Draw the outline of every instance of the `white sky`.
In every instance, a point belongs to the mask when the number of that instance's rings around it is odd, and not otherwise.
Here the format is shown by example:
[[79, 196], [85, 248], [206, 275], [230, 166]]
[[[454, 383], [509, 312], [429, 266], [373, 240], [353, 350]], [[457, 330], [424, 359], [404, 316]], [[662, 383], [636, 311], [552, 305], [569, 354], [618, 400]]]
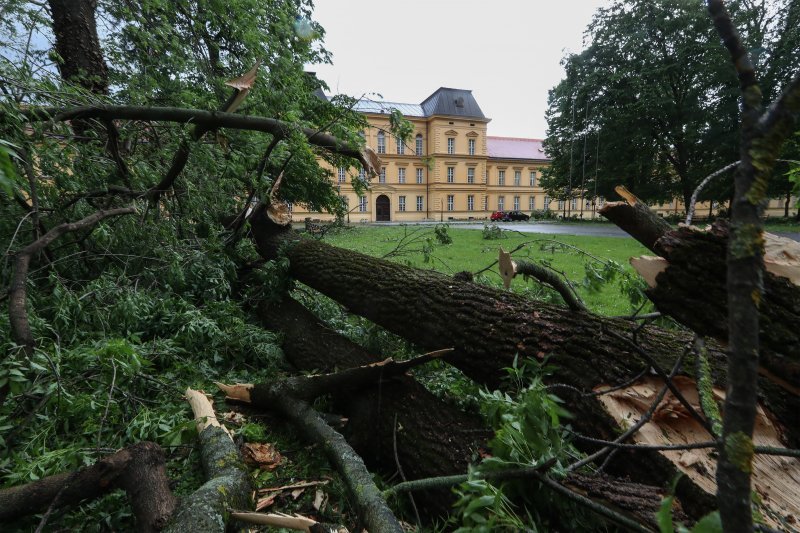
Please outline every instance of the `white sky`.
[[367, 93], [378, 93], [387, 101], [419, 103], [441, 86], [472, 90], [485, 115], [492, 119], [488, 127], [491, 135], [543, 138], [546, 132], [545, 114], [548, 92], [564, 75], [560, 63], [566, 52], [582, 51], [583, 33], [596, 9], [611, 3], [607, 0], [315, 0], [315, 18], [326, 30], [325, 46], [333, 55], [333, 65], [308, 66], [330, 86], [332, 92], [358, 96]]

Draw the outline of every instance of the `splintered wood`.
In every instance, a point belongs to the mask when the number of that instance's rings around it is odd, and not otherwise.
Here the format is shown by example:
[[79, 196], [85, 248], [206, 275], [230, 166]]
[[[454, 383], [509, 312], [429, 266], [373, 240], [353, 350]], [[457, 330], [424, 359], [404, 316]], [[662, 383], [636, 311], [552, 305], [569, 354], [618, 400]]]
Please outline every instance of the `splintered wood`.
[[[798, 527], [797, 518], [800, 512], [800, 459], [761, 454], [755, 456], [753, 463], [753, 488], [761, 498], [760, 509], [767, 524], [772, 527], [784, 530]], [[685, 409], [671, 393], [667, 393], [651, 419], [631, 438], [635, 443], [655, 445], [678, 445], [705, 442], [711, 440], [711, 436]], [[599, 399], [607, 410], [623, 428], [636, 423], [650, 407], [654, 399], [664, 385], [664, 381], [656, 377], [646, 377], [629, 387], [601, 395]], [[702, 489], [712, 494], [716, 493], [715, 469], [717, 460], [715, 448], [693, 450], [660, 452]], [[758, 406], [753, 442], [756, 446], [785, 447], [778, 430], [762, 407]], [[673, 379], [673, 383], [698, 413], [702, 413], [695, 381], [686, 377], [679, 376]], [[724, 390], [715, 388], [713, 394], [719, 404], [724, 400]], [[595, 388], [595, 392], [601, 392], [610, 387], [602, 385]]]

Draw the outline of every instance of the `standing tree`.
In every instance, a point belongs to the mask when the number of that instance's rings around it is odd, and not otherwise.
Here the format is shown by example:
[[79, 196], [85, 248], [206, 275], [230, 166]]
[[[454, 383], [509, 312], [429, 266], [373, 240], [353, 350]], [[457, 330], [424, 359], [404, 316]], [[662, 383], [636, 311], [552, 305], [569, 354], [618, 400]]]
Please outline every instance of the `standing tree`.
[[[614, 187], [622, 183], [644, 201], [666, 201], [679, 197], [688, 207], [693, 191], [704, 177], [738, 159], [737, 140], [738, 111], [734, 77], [725, 66], [723, 51], [709, 45], [714, 39], [713, 25], [699, 3], [671, 0], [621, 0], [598, 12], [586, 33], [591, 43], [584, 52], [565, 58], [566, 78], [549, 93], [548, 134], [545, 144], [554, 164], [541, 183], [555, 197], [570, 189], [579, 194], [610, 197]], [[770, 94], [787, 81], [798, 36], [797, 27], [787, 25], [796, 15], [796, 3], [780, 0], [769, 3], [733, 2], [732, 16], [748, 48], [760, 51], [759, 60], [767, 72], [764, 89]], [[732, 191], [727, 181], [721, 179], [705, 190], [704, 199], [729, 200]], [[585, 158], [586, 168], [598, 168], [596, 185], [592, 172], [581, 194], [579, 174]], [[581, 150], [585, 141], [595, 149]]]

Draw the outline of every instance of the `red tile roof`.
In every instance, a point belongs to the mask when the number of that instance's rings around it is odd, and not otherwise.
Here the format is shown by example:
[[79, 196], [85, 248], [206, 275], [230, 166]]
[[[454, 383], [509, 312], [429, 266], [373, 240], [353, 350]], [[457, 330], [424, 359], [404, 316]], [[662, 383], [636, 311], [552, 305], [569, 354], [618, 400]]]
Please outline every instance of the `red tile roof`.
[[526, 159], [547, 160], [549, 159], [545, 153], [542, 144], [542, 139], [509, 137], [487, 136], [487, 149], [489, 158], [510, 159]]

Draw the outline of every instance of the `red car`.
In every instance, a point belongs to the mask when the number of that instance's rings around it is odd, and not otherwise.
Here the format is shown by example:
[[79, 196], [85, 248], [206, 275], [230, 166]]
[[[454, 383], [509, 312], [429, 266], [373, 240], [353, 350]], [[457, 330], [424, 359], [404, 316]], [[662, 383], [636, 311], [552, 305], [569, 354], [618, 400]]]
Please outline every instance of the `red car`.
[[505, 218], [505, 213], [502, 211], [496, 211], [491, 214], [490, 219], [492, 221], [503, 221]]

